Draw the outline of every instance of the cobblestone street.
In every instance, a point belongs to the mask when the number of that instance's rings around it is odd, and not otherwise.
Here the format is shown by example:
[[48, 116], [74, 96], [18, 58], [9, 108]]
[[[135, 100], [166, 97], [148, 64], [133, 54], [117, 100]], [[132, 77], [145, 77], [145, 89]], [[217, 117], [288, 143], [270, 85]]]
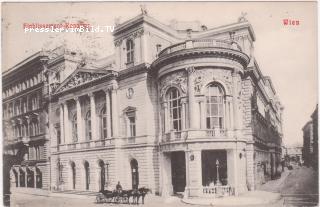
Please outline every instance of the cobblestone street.
[[[263, 185], [260, 190], [272, 192], [280, 192], [284, 198], [272, 204], [260, 205], [249, 205], [253, 206], [267, 207], [271, 206], [275, 207], [286, 206], [316, 206], [317, 183], [315, 182], [315, 172], [310, 168], [295, 166], [292, 171], [287, 170], [282, 174], [282, 178], [270, 181]], [[11, 206], [16, 207], [38, 207], [49, 206], [56, 207], [75, 206], [79, 207], [86, 206], [84, 207], [99, 206], [117, 206], [122, 207], [130, 205], [125, 204], [99, 204], [95, 203], [95, 197], [85, 198], [59, 197], [37, 196], [25, 194], [17, 194], [12, 196], [11, 201]], [[200, 205], [191, 205], [183, 203], [178, 197], [170, 197], [166, 199], [158, 196], [148, 195], [147, 194], [144, 205], [140, 204], [139, 206], [144, 206], [161, 207], [166, 206], [170, 207], [196, 206], [202, 206]], [[226, 203], [224, 206], [236, 206], [235, 203], [230, 203], [230, 205]], [[256, 197], [261, 197], [259, 191], [255, 192]], [[219, 206], [218, 204], [213, 206]]]

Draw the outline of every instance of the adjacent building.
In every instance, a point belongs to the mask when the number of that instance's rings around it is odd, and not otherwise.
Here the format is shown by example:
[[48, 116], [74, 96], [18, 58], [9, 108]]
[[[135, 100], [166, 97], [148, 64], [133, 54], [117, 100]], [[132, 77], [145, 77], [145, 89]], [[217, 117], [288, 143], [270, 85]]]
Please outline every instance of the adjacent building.
[[302, 129], [303, 133], [303, 144], [302, 155], [304, 160], [304, 164], [307, 166], [311, 166], [316, 169], [318, 169], [318, 106], [316, 106], [316, 110], [312, 113], [310, 122], [309, 120]]
[[10, 187], [23, 187], [49, 189], [50, 184], [49, 179], [49, 162], [48, 157], [49, 147], [49, 138], [48, 95], [45, 85], [45, 81], [43, 77], [44, 67], [43, 62], [46, 57], [42, 52], [38, 52], [18, 64], [2, 74], [3, 85], [2, 88], [3, 124], [3, 140], [4, 164], [3, 168], [4, 182], [4, 192], [8, 192], [10, 169], [11, 169], [12, 182]]
[[[97, 192], [104, 189], [113, 189], [119, 180], [124, 190], [144, 186], [149, 188], [156, 194], [165, 196], [183, 192], [185, 197], [197, 197], [221, 195], [235, 195], [250, 190], [254, 190], [267, 180], [275, 177], [280, 171], [282, 136], [282, 107], [270, 78], [262, 74], [253, 52], [255, 37], [253, 29], [249, 22], [242, 17], [235, 23], [214, 28], [208, 28], [198, 22], [183, 22], [173, 21], [170, 25], [166, 25], [149, 16], [144, 10], [141, 15], [117, 25], [113, 33], [115, 49], [114, 55], [98, 60], [89, 59], [83, 56], [80, 51], [71, 51], [63, 47], [48, 52], [42, 66], [44, 70], [41, 77], [46, 81], [41, 86], [48, 90], [49, 104], [43, 105], [48, 115], [48, 122], [39, 120], [38, 124], [44, 124], [42, 131], [47, 127], [50, 143], [50, 166], [46, 165], [50, 175], [49, 190], [54, 191], [80, 191]], [[22, 162], [11, 168], [13, 184], [20, 176], [14, 176], [17, 170], [25, 170]], [[6, 136], [14, 141], [17, 136]], [[17, 82], [14, 78], [7, 85]], [[28, 185], [14, 185], [18, 187], [25, 187]], [[11, 104], [4, 100], [4, 104]]]

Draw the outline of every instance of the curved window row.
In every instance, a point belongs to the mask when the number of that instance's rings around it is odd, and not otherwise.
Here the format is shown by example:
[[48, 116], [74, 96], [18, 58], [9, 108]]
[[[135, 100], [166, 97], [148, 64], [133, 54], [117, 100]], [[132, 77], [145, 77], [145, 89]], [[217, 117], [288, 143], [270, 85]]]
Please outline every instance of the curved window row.
[[[222, 129], [226, 126], [224, 126], [225, 113], [224, 115], [225, 94], [223, 89], [219, 84], [212, 83], [207, 86], [205, 96], [205, 110], [206, 128], [209, 129], [218, 129], [216, 128]], [[167, 121], [169, 123], [168, 125], [169, 129], [164, 130], [167, 131], [181, 131], [182, 121], [182, 112], [181, 95], [178, 89], [174, 87], [172, 87], [167, 90], [166, 97], [166, 101], [168, 108], [168, 115], [166, 119], [165, 117], [164, 124], [165, 127]]]

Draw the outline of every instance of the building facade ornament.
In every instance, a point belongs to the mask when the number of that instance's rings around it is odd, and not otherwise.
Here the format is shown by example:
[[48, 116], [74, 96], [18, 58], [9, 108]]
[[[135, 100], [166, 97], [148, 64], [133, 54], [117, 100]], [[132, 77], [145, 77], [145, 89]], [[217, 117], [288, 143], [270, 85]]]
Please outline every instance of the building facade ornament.
[[57, 94], [59, 92], [65, 91], [67, 90], [78, 86], [92, 81], [95, 80], [96, 80], [105, 76], [105, 74], [96, 73], [84, 72], [78, 72], [64, 84], [63, 85], [62, 87], [57, 90]]
[[133, 40], [137, 38], [140, 38], [145, 32], [144, 28], [140, 28], [135, 31], [131, 33], [129, 33], [129, 34], [119, 38], [114, 41], [114, 45], [117, 47], [121, 45], [124, 40], [131, 39]]
[[177, 86], [182, 92], [183, 93], [182, 96], [186, 95], [187, 91], [187, 78], [185, 72], [180, 71], [173, 74], [168, 75], [161, 79], [160, 84], [160, 95], [163, 99], [165, 96], [165, 94], [168, 89], [172, 86]]

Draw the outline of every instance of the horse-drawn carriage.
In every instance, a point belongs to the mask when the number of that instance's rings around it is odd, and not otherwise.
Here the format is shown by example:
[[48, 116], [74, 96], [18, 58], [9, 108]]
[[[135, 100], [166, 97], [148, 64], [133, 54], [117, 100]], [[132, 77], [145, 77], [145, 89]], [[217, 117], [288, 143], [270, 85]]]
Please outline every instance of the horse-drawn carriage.
[[130, 198], [131, 200], [131, 204], [139, 204], [139, 200], [141, 197], [142, 201], [142, 204], [144, 204], [144, 199], [147, 193], [152, 191], [150, 189], [142, 187], [142, 188], [130, 190], [115, 190], [111, 191], [107, 190], [101, 190], [99, 194], [96, 197], [96, 202], [99, 203], [119, 203], [130, 204]]

